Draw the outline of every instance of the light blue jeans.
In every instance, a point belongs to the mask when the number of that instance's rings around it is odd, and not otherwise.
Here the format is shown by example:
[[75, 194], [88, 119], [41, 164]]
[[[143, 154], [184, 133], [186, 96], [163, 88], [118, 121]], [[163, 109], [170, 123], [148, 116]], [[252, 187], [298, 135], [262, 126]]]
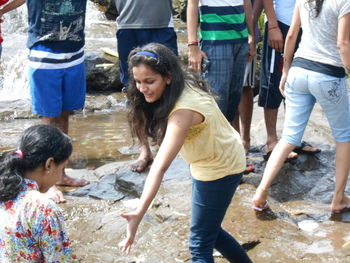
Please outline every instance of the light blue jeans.
[[289, 71], [287, 81], [285, 88], [286, 98], [286, 109], [285, 120], [282, 138], [287, 142], [295, 146], [300, 146], [302, 137], [311, 113], [315, 103], [318, 102], [325, 113], [331, 128], [333, 136], [336, 142], [346, 142], [350, 141], [350, 116], [349, 99], [347, 87], [347, 83], [345, 78], [339, 78], [305, 69], [298, 67], [292, 67]]
[[247, 64], [248, 52], [248, 42], [238, 43], [218, 44], [214, 45], [210, 44], [201, 44], [201, 48], [206, 54], [210, 61], [209, 71], [203, 77], [207, 79], [215, 93], [219, 96], [218, 106], [229, 122], [232, 122], [239, 105], [243, 84], [246, 62]]

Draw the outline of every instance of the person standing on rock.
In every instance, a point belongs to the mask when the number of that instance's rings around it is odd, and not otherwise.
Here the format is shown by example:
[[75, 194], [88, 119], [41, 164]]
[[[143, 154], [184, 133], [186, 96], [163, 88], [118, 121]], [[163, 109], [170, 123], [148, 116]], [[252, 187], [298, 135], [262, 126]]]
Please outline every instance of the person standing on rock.
[[[195, 70], [202, 73], [218, 96], [218, 105], [229, 122], [232, 123], [238, 108], [242, 91], [245, 68], [247, 60], [251, 61], [256, 54], [255, 35], [252, 18], [252, 11], [251, 0], [224, 0], [220, 1], [212, 0], [189, 0], [187, 8], [188, 46], [188, 64]], [[202, 63], [207, 60], [209, 61], [209, 66], [207, 70], [202, 69]], [[198, 26], [200, 35], [200, 44], [198, 37]]]
[[[300, 145], [303, 134], [315, 103], [318, 102], [324, 111], [330, 125], [336, 144], [336, 156], [335, 189], [331, 207], [331, 213], [339, 213], [350, 210], [350, 198], [344, 195], [350, 168], [350, 111], [346, 73], [350, 74], [350, 0], [297, 0], [292, 23], [287, 35], [284, 50], [284, 64], [280, 87], [281, 93], [286, 97], [286, 110], [284, 127], [282, 137], [275, 147], [266, 166], [262, 180], [253, 199], [253, 208], [260, 211], [267, 207], [267, 196], [269, 187], [283, 165], [289, 153], [293, 151], [296, 146]], [[296, 53], [294, 54], [298, 33], [302, 27], [303, 33], [302, 38]]]
[[127, 236], [120, 244], [123, 251], [130, 252], [131, 246], [134, 240], [138, 226], [159, 189], [164, 174], [178, 153], [190, 164], [191, 173], [193, 177], [192, 183], [192, 211], [189, 244], [193, 262], [202, 262], [213, 263], [213, 248], [217, 249], [229, 262], [250, 263], [251, 261], [241, 245], [227, 232], [221, 227], [226, 211], [231, 202], [234, 193], [242, 177], [242, 173], [245, 168], [245, 153], [239, 135], [230, 124], [220, 110], [205, 81], [200, 78], [196, 72], [185, 72], [181, 66], [179, 60], [171, 50], [160, 44], [152, 43], [142, 47], [134, 49], [130, 54], [129, 58], [130, 78], [127, 95], [130, 107], [129, 118], [132, 134], [140, 138], [148, 135], [161, 145], [148, 174], [138, 208], [132, 212], [120, 215], [128, 221]]
[[[279, 90], [279, 86], [282, 74], [283, 60], [283, 54], [284, 42], [291, 23], [294, 8], [296, 0], [262, 0], [263, 2], [265, 13], [268, 20], [265, 25], [265, 31], [263, 43], [263, 52], [261, 60], [260, 75], [260, 86], [258, 104], [259, 106], [264, 108], [264, 117], [267, 136], [265, 146], [263, 147], [264, 155], [263, 154], [264, 160], [268, 160], [273, 149], [278, 141], [277, 131], [276, 124], [277, 126], [278, 109], [283, 99], [283, 97]], [[305, 153], [312, 154], [320, 152], [320, 148], [312, 147], [308, 142], [304, 142], [291, 153], [287, 159], [296, 159], [299, 153]], [[296, 48], [300, 40], [301, 31], [296, 46]]]
[[[85, 101], [86, 83], [84, 60], [84, 46], [85, 42], [84, 35], [85, 17], [87, 0], [14, 0], [0, 10], [0, 17], [5, 13], [14, 9], [26, 2], [28, 11], [28, 38], [27, 45], [29, 49], [29, 82], [33, 113], [42, 116], [42, 123], [52, 125], [61, 129], [64, 133], [68, 134], [69, 120], [70, 111], [81, 109], [84, 105]], [[64, 174], [62, 178], [57, 184], [71, 186], [83, 186], [89, 183], [88, 181], [75, 179]], [[65, 201], [61, 192], [53, 187], [52, 192], [57, 202]]]
[[[142, 46], [151, 42], [164, 44], [169, 48], [178, 56], [177, 37], [174, 28], [172, 13], [172, 0], [145, 0], [141, 1], [127, 0], [114, 0], [118, 12], [117, 23], [118, 29], [116, 35], [120, 69], [120, 77], [125, 90], [128, 84], [129, 78], [128, 66], [127, 61], [130, 51], [137, 47]], [[143, 138], [140, 138], [141, 148], [141, 152], [137, 160], [131, 166], [131, 170], [137, 172], [142, 172], [150, 165], [153, 160], [152, 152], [151, 152], [147, 137]]]

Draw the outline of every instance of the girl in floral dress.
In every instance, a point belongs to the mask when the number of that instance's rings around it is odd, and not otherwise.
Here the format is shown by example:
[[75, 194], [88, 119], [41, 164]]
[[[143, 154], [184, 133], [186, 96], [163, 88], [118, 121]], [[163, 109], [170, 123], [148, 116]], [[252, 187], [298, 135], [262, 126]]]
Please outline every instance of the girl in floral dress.
[[61, 178], [69, 157], [72, 152], [72, 145], [69, 138], [56, 128], [48, 125], [37, 125], [26, 129], [19, 142], [18, 150], [5, 156], [0, 165], [0, 262], [4, 263], [23, 262], [77, 262], [76, 258], [72, 253], [71, 245], [64, 227], [64, 220], [60, 210], [53, 201], [43, 194]]

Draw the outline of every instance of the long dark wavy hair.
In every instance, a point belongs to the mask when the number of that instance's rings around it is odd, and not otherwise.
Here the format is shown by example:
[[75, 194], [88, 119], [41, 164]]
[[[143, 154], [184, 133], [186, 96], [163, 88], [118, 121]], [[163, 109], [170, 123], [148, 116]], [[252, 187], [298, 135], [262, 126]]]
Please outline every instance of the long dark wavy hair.
[[[130, 53], [128, 61], [130, 79], [128, 87], [127, 98], [130, 109], [128, 116], [129, 123], [132, 135], [142, 141], [150, 137], [159, 145], [160, 145], [164, 137], [167, 126], [168, 116], [174, 107], [176, 102], [182, 93], [186, 82], [191, 83], [191, 85], [209, 93], [210, 89], [206, 83], [198, 74], [191, 70], [185, 70], [177, 56], [168, 48], [162, 44], [154, 43], [150, 43], [140, 48], [136, 48]], [[136, 88], [136, 84], [133, 75], [132, 68], [142, 64], [147, 66], [154, 72], [159, 74], [163, 77], [167, 77], [171, 76], [171, 83], [167, 85], [160, 99], [152, 103], [148, 103], [145, 99], [143, 94]], [[137, 54], [142, 51], [150, 52], [156, 56], [151, 56], [143, 53]]]
[[310, 17], [317, 18], [319, 15], [322, 9], [323, 4], [324, 0], [307, 0], [307, 3], [309, 7], [309, 13]]
[[15, 152], [10, 153], [6, 155], [0, 164], [0, 201], [6, 201], [14, 199], [18, 194], [22, 185], [25, 172], [32, 170], [40, 166], [44, 166], [48, 158], [52, 157], [57, 165], [58, 164], [68, 159], [72, 152], [72, 146], [70, 138], [53, 126], [47, 125], [35, 125], [25, 130], [18, 143], [18, 148], [21, 152], [22, 156]]

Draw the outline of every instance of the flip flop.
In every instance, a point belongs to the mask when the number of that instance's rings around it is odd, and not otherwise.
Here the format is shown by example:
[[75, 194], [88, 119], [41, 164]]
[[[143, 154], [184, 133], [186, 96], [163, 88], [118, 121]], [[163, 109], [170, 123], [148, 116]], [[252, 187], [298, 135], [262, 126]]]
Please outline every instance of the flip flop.
[[[319, 149], [313, 146], [309, 143], [305, 141], [302, 141], [301, 145], [300, 146], [295, 148], [294, 151], [295, 152], [299, 154], [309, 154], [311, 155], [321, 152], [321, 149]], [[317, 150], [309, 150], [303, 149], [306, 147], [314, 148]]]
[[350, 210], [350, 203], [348, 203], [345, 207], [339, 210], [333, 210], [332, 209], [331, 214], [340, 214], [345, 212], [349, 212]]
[[[272, 152], [273, 151], [270, 151], [268, 152], [263, 155], [263, 159], [267, 162], [269, 159]], [[296, 157], [288, 157], [285, 161], [285, 163], [292, 162], [297, 159], [298, 159], [298, 156], [294, 156]], [[295, 152], [294, 150], [293, 152]]]
[[268, 161], [268, 159], [269, 159], [272, 152], [272, 150], [267, 152], [263, 155], [263, 159], [266, 161]]
[[252, 209], [256, 211], [261, 212], [269, 208], [268, 202], [266, 201], [263, 207], [259, 207], [254, 205], [253, 203], [252, 208]]
[[248, 164], [246, 168], [243, 173], [244, 174], [248, 174], [255, 171], [255, 168], [253, 164]]

